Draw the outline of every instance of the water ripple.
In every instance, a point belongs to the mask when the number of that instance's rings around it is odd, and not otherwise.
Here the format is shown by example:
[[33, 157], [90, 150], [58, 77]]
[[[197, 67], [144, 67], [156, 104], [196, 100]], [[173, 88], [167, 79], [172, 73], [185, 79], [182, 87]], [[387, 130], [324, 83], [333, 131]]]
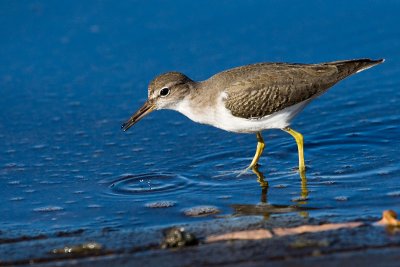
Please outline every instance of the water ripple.
[[150, 194], [158, 194], [156, 195], [164, 194], [170, 192], [174, 192], [176, 195], [178, 190], [183, 190], [194, 182], [185, 177], [181, 175], [172, 174], [166, 173], [148, 173], [146, 174], [125, 174], [120, 177], [109, 185], [109, 193], [114, 196], [136, 197], [140, 197], [147, 196]]

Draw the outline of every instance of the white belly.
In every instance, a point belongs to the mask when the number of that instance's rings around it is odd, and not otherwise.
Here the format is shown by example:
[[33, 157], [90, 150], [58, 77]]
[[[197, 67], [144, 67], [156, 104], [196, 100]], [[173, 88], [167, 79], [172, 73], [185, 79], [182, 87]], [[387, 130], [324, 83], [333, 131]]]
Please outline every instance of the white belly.
[[295, 105], [261, 118], [253, 119], [247, 119], [233, 116], [230, 110], [225, 108], [224, 101], [226, 94], [222, 93], [220, 98], [216, 107], [212, 106], [202, 109], [195, 109], [191, 108], [192, 104], [188, 100], [184, 100], [173, 109], [183, 114], [195, 122], [206, 124], [228, 131], [242, 133], [253, 133], [268, 129], [272, 129], [274, 128], [281, 129], [289, 126], [291, 121], [312, 99], [306, 100]]

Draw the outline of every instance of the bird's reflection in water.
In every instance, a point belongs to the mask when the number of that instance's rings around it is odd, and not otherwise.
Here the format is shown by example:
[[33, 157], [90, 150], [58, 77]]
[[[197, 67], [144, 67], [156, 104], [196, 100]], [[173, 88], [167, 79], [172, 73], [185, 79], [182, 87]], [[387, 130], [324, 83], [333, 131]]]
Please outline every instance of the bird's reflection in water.
[[305, 207], [308, 198], [309, 192], [307, 188], [307, 181], [306, 177], [305, 172], [300, 172], [301, 184], [300, 197], [296, 200], [297, 204], [295, 205], [290, 205], [268, 204], [268, 195], [269, 185], [263, 173], [259, 171], [258, 166], [252, 168], [253, 173], [257, 176], [257, 181], [259, 182], [261, 189], [261, 199], [260, 203], [255, 205], [247, 204], [233, 204], [232, 206], [234, 210], [234, 215], [261, 215], [268, 219], [271, 214], [280, 213], [298, 212], [299, 215], [303, 217], [308, 217], [309, 213], [307, 212], [315, 208]]

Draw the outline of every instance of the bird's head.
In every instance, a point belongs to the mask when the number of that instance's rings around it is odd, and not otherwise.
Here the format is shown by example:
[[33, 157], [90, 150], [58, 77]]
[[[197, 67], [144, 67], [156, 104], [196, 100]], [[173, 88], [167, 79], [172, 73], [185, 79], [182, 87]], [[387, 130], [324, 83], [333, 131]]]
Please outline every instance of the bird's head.
[[142, 118], [154, 110], [161, 109], [172, 109], [189, 94], [189, 92], [192, 87], [194, 82], [184, 74], [177, 72], [168, 72], [158, 76], [150, 82], [148, 89], [148, 99], [142, 107], [136, 112], [123, 124], [121, 128], [125, 131], [127, 130]]

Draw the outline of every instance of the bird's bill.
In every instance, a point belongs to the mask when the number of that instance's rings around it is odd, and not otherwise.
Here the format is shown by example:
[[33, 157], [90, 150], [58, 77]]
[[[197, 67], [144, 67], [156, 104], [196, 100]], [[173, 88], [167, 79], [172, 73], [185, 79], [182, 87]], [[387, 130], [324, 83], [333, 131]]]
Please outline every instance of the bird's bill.
[[141, 119], [145, 116], [151, 112], [155, 109], [155, 105], [153, 102], [147, 101], [146, 101], [144, 105], [125, 122], [123, 123], [121, 127], [124, 130], [122, 131], [126, 131]]

